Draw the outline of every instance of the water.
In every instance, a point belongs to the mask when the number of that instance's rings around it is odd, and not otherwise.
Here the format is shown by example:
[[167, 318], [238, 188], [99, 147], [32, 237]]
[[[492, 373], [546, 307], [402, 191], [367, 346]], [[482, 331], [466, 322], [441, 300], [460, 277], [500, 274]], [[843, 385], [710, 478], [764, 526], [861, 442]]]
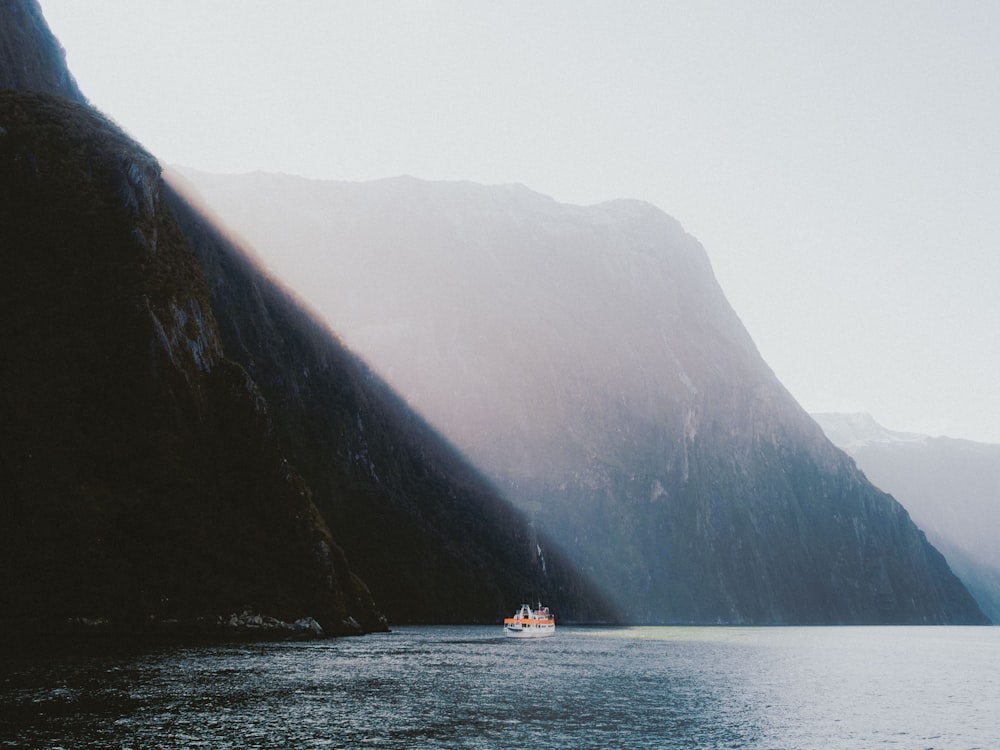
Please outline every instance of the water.
[[818, 748], [1000, 748], [1000, 628], [658, 628], [578, 629], [561, 626], [553, 639], [516, 641], [499, 637], [498, 628], [454, 627], [399, 628], [394, 633], [324, 642], [185, 647], [95, 644], [33, 653], [10, 643], [0, 654], [0, 748], [523, 748], [535, 743], [544, 748], [757, 748], [771, 750]]

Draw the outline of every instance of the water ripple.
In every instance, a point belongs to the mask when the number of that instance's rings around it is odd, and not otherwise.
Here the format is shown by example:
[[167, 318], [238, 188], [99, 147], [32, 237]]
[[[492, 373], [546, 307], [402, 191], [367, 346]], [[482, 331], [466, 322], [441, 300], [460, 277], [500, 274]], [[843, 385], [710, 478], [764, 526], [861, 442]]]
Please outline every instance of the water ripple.
[[157, 649], [136, 645], [16, 654], [0, 674], [0, 747], [125, 748], [495, 748], [540, 743], [547, 747], [600, 748], [784, 748], [994, 747], [1000, 739], [996, 706], [1000, 704], [1000, 630], [951, 628], [785, 628], [763, 629], [695, 628], [563, 629], [553, 638], [531, 643], [504, 639], [489, 628], [425, 627], [338, 641]]

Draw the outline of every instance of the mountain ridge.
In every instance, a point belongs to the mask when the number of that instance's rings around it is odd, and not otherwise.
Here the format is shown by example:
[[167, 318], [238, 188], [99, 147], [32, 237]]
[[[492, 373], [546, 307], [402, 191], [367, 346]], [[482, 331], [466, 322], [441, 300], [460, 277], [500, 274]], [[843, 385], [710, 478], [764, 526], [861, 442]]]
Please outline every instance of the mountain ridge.
[[5, 22], [0, 26], [0, 89], [11, 89], [52, 93], [80, 103], [86, 103], [86, 99], [66, 65], [65, 52], [47, 25], [40, 7], [36, 0], [1, 0], [0, 13]]
[[[327, 347], [328, 329], [268, 278], [247, 278], [256, 274], [247, 257], [231, 246], [225, 234], [200, 220], [198, 213], [179, 192], [170, 199], [212, 280], [213, 307], [220, 318], [223, 340], [259, 384], [267, 397], [281, 404], [280, 432], [290, 456], [315, 486], [320, 510], [340, 532], [338, 536], [393, 622], [438, 622], [491, 621], [503, 614], [511, 598], [524, 597], [526, 592], [553, 603], [565, 620], [610, 620], [614, 615], [543, 534], [537, 534], [508, 503], [500, 499], [478, 474], [362, 362], [342, 346]], [[443, 601], [459, 602], [444, 608]]]
[[[3, 569], [19, 572], [0, 581], [3, 630], [54, 632], [76, 627], [134, 631], [284, 634], [279, 620], [304, 622], [304, 633], [314, 634], [313, 617], [328, 636], [386, 629], [385, 617], [339, 544], [346, 534], [395, 621], [495, 621], [526, 594], [546, 596], [565, 612], [602, 617], [600, 600], [540, 536], [474, 472], [457, 464], [443, 442], [286, 293], [161, 180], [159, 163], [109, 120], [45, 75], [26, 80], [0, 73], [19, 88], [0, 91], [0, 251], [6, 264], [0, 318], [17, 337], [0, 356], [0, 507]], [[35, 39], [2, 35], [4, 70], [39, 53], [58, 75], [65, 58], [42, 22], [24, 27]], [[0, 29], [16, 28], [11, 18], [42, 19], [36, 1], [10, 0], [0, 7]], [[448, 588], [469, 596], [443, 605]], [[324, 404], [319, 418], [311, 398]], [[309, 382], [308, 361], [318, 376]]]
[[994, 622], [1000, 622], [1000, 554], [995, 543], [996, 533], [1000, 526], [1000, 445], [943, 437], [894, 432], [878, 425], [869, 415], [815, 414], [815, 418], [835, 443], [842, 446], [871, 480], [898, 499], [946, 556], [953, 568]]
[[826, 412], [811, 414], [834, 444], [849, 452], [874, 443], [898, 443], [925, 442], [930, 436], [914, 433], [890, 430], [879, 424], [869, 413], [843, 413]]
[[322, 312], [344, 339], [473, 460], [613, 598], [627, 621], [764, 623], [984, 621], [974, 602], [897, 502], [869, 484], [777, 381], [721, 292], [704, 249], [677, 221], [651, 205], [629, 200], [582, 207], [557, 203], [546, 196], [499, 187], [407, 180], [334, 184], [293, 178], [210, 176], [188, 172], [186, 176], [225, 222], [253, 245], [266, 264]]
[[[362, 190], [318, 212], [347, 232], [319, 243], [297, 226], [278, 223], [284, 249], [317, 251], [328, 267], [311, 271], [395, 357], [399, 373], [432, 372], [424, 391], [398, 396], [231, 241], [162, 181], [157, 162], [95, 111], [52, 92], [1, 94], [0, 223], [8, 266], [0, 315], [17, 338], [4, 353], [0, 477], [4, 565], [27, 573], [4, 580], [0, 592], [8, 618], [25, 609], [57, 617], [106, 609], [134, 625], [195, 617], [248, 602], [286, 617], [318, 611], [324, 627], [349, 633], [386, 626], [378, 608], [399, 621], [496, 621], [515, 601], [541, 594], [562, 618], [596, 619], [603, 610], [630, 622], [825, 623], [984, 623], [975, 602], [898, 503], [871, 486], [843, 453], [836, 451], [775, 378], [720, 290], [703, 247], [662, 211], [632, 200], [575, 208], [517, 187], [503, 189], [402, 180]], [[404, 403], [424, 403], [434, 393], [464, 432], [463, 448], [491, 459], [493, 481], [522, 505], [517, 510]], [[41, 50], [58, 74], [62, 51], [37, 31], [34, 48], [3, 38], [22, 58]], [[316, 217], [305, 193], [283, 205], [284, 221]], [[37, 2], [0, 5], [3, 14], [38, 10]], [[59, 82], [40, 74], [22, 85], [56, 88]], [[259, 217], [277, 208], [277, 194], [269, 195]]]
[[224, 354], [195, 257], [170, 216], [162, 211], [158, 164], [150, 155], [86, 105], [41, 92], [0, 91], [0, 165], [0, 222], [5, 268], [0, 318], [12, 339], [1, 360], [0, 457], [4, 478], [3, 569], [20, 572], [0, 582], [4, 629], [58, 632], [77, 622], [97, 622], [102, 629], [220, 631], [222, 617], [248, 609], [265, 611], [284, 622], [314, 617], [328, 634], [385, 628], [363, 584], [351, 575], [299, 476], [282, 466], [268, 411], [245, 372]]

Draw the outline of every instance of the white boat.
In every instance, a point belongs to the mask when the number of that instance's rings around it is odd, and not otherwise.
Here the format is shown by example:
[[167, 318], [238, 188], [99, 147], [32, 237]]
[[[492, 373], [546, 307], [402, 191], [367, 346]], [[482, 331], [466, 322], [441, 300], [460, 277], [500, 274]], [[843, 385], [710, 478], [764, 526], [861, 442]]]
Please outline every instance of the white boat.
[[555, 620], [548, 607], [544, 607], [539, 603], [538, 608], [534, 610], [527, 604], [522, 604], [520, 609], [512, 617], [504, 619], [504, 635], [508, 637], [521, 638], [537, 638], [555, 635]]

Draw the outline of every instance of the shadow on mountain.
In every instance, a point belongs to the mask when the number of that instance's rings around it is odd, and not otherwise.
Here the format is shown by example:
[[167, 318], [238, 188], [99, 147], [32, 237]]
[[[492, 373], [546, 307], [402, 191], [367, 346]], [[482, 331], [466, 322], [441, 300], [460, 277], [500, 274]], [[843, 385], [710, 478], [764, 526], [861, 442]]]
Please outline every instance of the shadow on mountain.
[[[71, 620], [132, 629], [177, 622], [211, 625], [218, 616], [250, 608], [287, 620], [315, 616], [329, 633], [384, 628], [381, 611], [396, 621], [495, 621], [523, 598], [541, 596], [571, 617], [605, 616], [598, 597], [529, 526], [351, 355], [162, 183], [156, 160], [88, 107], [42, 93], [0, 92], [0, 227], [5, 272], [0, 283], [0, 325], [10, 333], [0, 361], [0, 479], [4, 569], [18, 572], [4, 579], [0, 594], [7, 627], [59, 629]], [[349, 567], [341, 549], [358, 559]]]
[[0, 596], [5, 627], [49, 631], [87, 622], [113, 629], [212, 628], [217, 618], [249, 607], [288, 621], [313, 616], [330, 633], [385, 627], [363, 583], [353, 576], [312, 503], [301, 477], [283, 465], [267, 408], [243, 369], [223, 354], [203, 273], [171, 214], [162, 207], [158, 164], [112, 124], [85, 106], [47, 94], [5, 91], [0, 92], [0, 230], [4, 274], [0, 278], [0, 323], [7, 337], [0, 359], [0, 503], [3, 569]]
[[271, 174], [211, 175], [185, 170], [184, 174], [229, 227], [250, 241], [263, 260], [315, 306], [336, 331], [457, 446], [605, 592], [614, 592], [619, 617], [641, 623], [838, 624], [984, 622], [976, 603], [898, 503], [872, 485], [824, 435], [768, 368], [718, 284], [704, 249], [678, 222], [647, 202], [621, 199], [592, 206], [569, 206], [521, 186], [427, 181], [404, 177], [360, 183], [326, 181]]
[[192, 240], [211, 287], [212, 304], [227, 352], [246, 369], [274, 410], [276, 427], [286, 454], [312, 485], [316, 502], [357, 571], [369, 584], [380, 607], [393, 622], [494, 622], [514, 601], [543, 599], [564, 620], [609, 621], [614, 614], [603, 598], [574, 571], [554, 545], [490, 488], [488, 482], [357, 358], [335, 340], [328, 329], [274, 281], [264, 276], [245, 254], [174, 191], [169, 201], [186, 235]]
[[[353, 208], [329, 214], [347, 222], [364, 255], [333, 257], [341, 245], [325, 237], [322, 280], [374, 314], [381, 346], [454, 412], [427, 414], [468, 432], [458, 445], [531, 515], [530, 523], [331, 333], [162, 180], [157, 160], [83, 103], [34, 1], [0, 3], [0, 81], [22, 90], [0, 92], [0, 323], [8, 337], [0, 353], [0, 561], [0, 610], [6, 628], [46, 630], [81, 622], [116, 628], [221, 627], [228, 612], [260, 612], [286, 622], [316, 618], [328, 633], [364, 632], [392, 622], [496, 622], [521, 600], [542, 599], [564, 621], [701, 622], [754, 623], [976, 623], [986, 621], [969, 594], [899, 504], [872, 485], [821, 433], [768, 369], [718, 286], [703, 248], [657, 208], [633, 200], [571, 208], [517, 186], [491, 187], [384, 180], [372, 205], [366, 188], [351, 187]], [[427, 301], [440, 317], [398, 319], [398, 302]], [[259, 252], [290, 253], [307, 234], [290, 231]], [[273, 213], [278, 192], [266, 193], [255, 213]], [[381, 241], [364, 241], [373, 221]]]

